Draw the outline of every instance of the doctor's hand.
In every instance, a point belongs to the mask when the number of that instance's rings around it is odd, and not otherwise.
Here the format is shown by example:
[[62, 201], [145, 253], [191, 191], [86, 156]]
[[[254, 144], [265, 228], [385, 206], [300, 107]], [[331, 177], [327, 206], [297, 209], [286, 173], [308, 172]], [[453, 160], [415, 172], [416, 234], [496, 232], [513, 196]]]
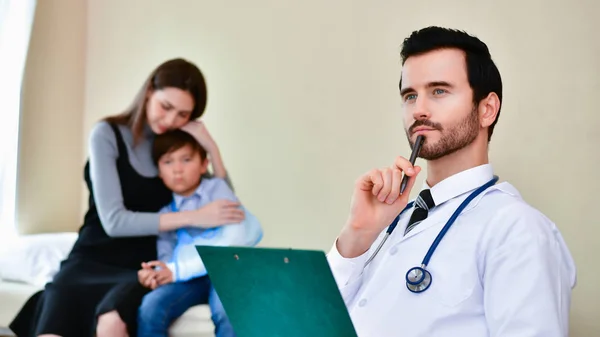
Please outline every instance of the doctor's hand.
[[[380, 234], [408, 204], [408, 199], [416, 177], [422, 169], [418, 166], [413, 167], [409, 160], [399, 156], [390, 167], [372, 170], [362, 176], [356, 181], [351, 203], [351, 207], [349, 217], [337, 241], [337, 249], [342, 256], [348, 258], [356, 257], [366, 252]], [[410, 177], [404, 193], [400, 195], [400, 187], [403, 173]]]

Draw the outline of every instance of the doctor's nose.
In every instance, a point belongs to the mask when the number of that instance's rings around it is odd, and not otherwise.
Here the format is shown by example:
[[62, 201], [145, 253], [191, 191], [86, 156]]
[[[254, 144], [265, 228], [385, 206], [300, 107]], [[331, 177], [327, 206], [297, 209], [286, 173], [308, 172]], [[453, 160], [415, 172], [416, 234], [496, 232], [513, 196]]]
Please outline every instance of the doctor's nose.
[[431, 115], [427, 106], [427, 104], [426, 99], [420, 97], [419, 96], [413, 106], [413, 118], [416, 120], [423, 120], [428, 119], [432, 116]]

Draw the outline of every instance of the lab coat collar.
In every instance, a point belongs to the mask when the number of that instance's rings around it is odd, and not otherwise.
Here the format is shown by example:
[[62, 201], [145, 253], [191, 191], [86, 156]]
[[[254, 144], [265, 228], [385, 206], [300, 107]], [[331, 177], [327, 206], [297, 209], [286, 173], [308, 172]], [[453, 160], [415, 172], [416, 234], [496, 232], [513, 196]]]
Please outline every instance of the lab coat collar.
[[458, 173], [443, 180], [431, 188], [425, 180], [422, 189], [430, 189], [435, 205], [438, 206], [449, 200], [482, 186], [493, 178], [493, 169], [491, 164], [484, 164]]
[[[472, 191], [478, 188], [488, 182], [493, 178], [493, 167], [489, 164], [485, 164], [461, 172], [447, 178], [432, 187], [429, 186], [426, 181], [423, 184], [422, 190], [430, 188], [432, 197], [437, 207], [450, 200]], [[417, 226], [401, 239], [401, 241], [412, 237], [436, 224], [447, 221], [448, 217], [441, 217], [437, 216], [432, 219], [427, 219]], [[407, 213], [412, 213], [412, 211]]]

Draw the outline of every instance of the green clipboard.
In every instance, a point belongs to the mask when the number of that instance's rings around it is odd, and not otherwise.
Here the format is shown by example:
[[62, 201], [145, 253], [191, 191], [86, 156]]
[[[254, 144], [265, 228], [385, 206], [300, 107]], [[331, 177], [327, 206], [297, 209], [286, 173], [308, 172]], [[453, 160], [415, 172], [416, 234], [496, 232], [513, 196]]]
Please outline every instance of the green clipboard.
[[324, 253], [320, 251], [250, 247], [196, 246], [206, 268], [210, 279], [221, 301], [231, 323], [238, 337], [357, 337], [355, 330]]

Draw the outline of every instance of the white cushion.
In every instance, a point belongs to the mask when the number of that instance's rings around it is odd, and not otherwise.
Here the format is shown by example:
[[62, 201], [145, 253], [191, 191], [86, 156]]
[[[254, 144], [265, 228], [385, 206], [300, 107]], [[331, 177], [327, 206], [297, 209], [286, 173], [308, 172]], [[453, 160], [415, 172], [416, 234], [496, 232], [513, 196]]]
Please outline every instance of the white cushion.
[[18, 237], [8, 242], [4, 243], [0, 249], [0, 278], [4, 280], [23, 282], [31, 285], [42, 286], [49, 282], [58, 271], [60, 266], [60, 262], [64, 260], [72, 248], [78, 236], [76, 232], [67, 232], [63, 233], [55, 233], [28, 235]]
[[10, 322], [11, 322], [30, 296], [41, 289], [40, 287], [23, 283], [3, 281], [0, 281], [0, 326], [7, 327]]
[[[77, 233], [58, 233], [27, 235], [0, 245], [0, 297], [0, 326], [7, 326], [29, 297], [42, 288], [59, 270], [60, 262], [66, 258], [77, 238]], [[169, 332], [170, 337], [214, 337], [214, 327], [208, 305], [199, 305], [189, 309], [178, 319], [172, 325]]]
[[211, 319], [211, 313], [208, 305], [198, 305], [189, 309], [172, 324], [169, 330], [169, 337], [214, 337], [214, 325]]

